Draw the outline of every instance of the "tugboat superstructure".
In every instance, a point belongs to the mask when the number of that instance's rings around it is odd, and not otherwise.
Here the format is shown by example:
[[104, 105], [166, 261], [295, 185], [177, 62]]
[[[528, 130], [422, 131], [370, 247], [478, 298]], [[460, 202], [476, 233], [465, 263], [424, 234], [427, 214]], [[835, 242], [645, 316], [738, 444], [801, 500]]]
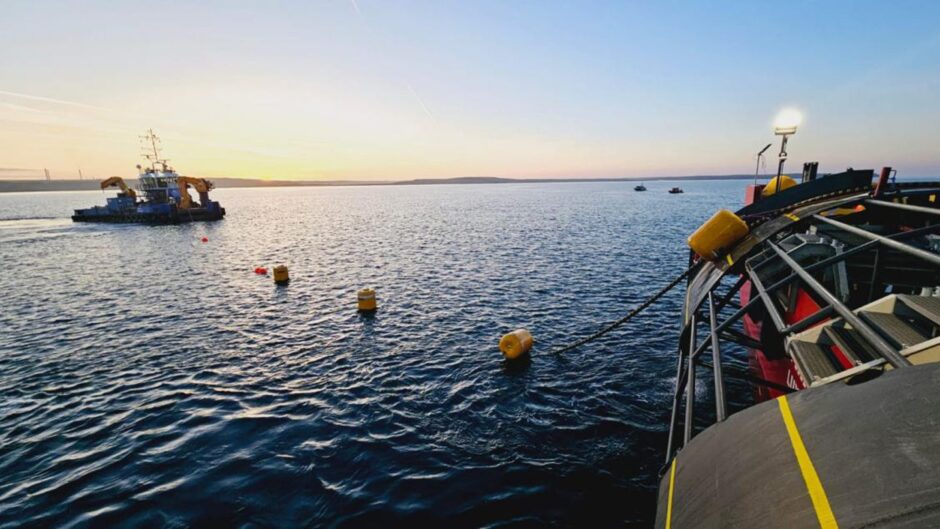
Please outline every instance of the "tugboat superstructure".
[[[113, 186], [121, 188], [117, 196], [108, 198], [106, 206], [95, 206], [91, 208], [75, 210], [72, 220], [78, 222], [137, 223], [154, 224], [174, 224], [197, 221], [221, 220], [226, 212], [219, 202], [209, 200], [209, 192], [214, 185], [206, 179], [180, 176], [160, 154], [159, 139], [151, 128], [143, 138], [147, 151], [143, 154], [149, 163], [148, 167], [138, 166], [138, 190], [144, 197], [138, 199], [138, 193], [125, 184], [121, 177], [111, 177], [101, 182], [101, 189]], [[199, 202], [194, 202], [187, 191], [190, 186], [199, 194]]]

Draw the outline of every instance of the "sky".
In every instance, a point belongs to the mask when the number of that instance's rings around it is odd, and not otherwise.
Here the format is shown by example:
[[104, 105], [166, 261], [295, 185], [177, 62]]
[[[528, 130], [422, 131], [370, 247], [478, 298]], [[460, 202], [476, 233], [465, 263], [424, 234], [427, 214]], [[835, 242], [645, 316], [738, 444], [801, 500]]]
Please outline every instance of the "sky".
[[152, 127], [162, 138], [166, 156], [181, 173], [195, 176], [335, 180], [387, 180], [467, 176], [530, 178], [625, 177], [752, 173], [757, 150], [773, 140], [773, 117], [783, 108], [799, 109], [804, 121], [789, 144], [789, 169], [798, 172], [803, 161], [820, 161], [820, 172], [891, 165], [903, 176], [940, 176], [940, 2], [826, 1], [751, 2], [413, 1], [396, 0], [262, 1], [61, 2], [4, 0], [0, 18], [0, 178], [41, 177], [44, 167], [56, 178], [134, 176], [140, 159], [139, 136]]

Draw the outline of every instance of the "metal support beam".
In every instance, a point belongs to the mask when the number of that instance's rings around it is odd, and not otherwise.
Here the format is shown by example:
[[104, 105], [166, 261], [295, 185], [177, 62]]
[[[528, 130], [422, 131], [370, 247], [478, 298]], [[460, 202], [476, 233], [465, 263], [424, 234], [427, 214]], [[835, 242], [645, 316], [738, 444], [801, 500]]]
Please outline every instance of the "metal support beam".
[[798, 333], [833, 315], [834, 311], [833, 306], [826, 306], [811, 315], [806, 317], [799, 321], [792, 324], [784, 329], [783, 334]]
[[[694, 370], [697, 363], [715, 369], [704, 361], [699, 362], [697, 356], [709, 346], [717, 347], [714, 338], [697, 345], [695, 335], [695, 316], [687, 328], [689, 332], [688, 349], [682, 347], [682, 339], [678, 349], [676, 386], [675, 386], [665, 462], [667, 466], [672, 459], [674, 449], [677, 445], [681, 403], [683, 392], [687, 397], [687, 406], [685, 412], [685, 443], [691, 439], [694, 393]], [[756, 296], [719, 325], [716, 319], [717, 314], [733, 297], [746, 280], [743, 276], [716, 305], [710, 292], [708, 298], [713, 336], [735, 341], [730, 337], [747, 338], [737, 343], [747, 346], [761, 345], [730, 327], [758, 303], [764, 302], [760, 296]], [[881, 240], [872, 240], [803, 268], [796, 266], [791, 274], [764, 289], [766, 293], [771, 293], [797, 279], [803, 277], [798, 271], [804, 274], [828, 267], [858, 253], [876, 248]], [[799, 332], [836, 312], [836, 307], [847, 309], [841, 302], [835, 305], [830, 305], [784, 329], [786, 333]], [[908, 231], [896, 233], [885, 239], [902, 240], [933, 232], [940, 231], [940, 223]], [[737, 375], [753, 382], [785, 392], [793, 391], [788, 388], [746, 373]], [[858, 329], [864, 328], [874, 333], [865, 323], [857, 322], [861, 325], [852, 324]], [[780, 248], [769, 243], [775, 252], [783, 252]], [[851, 311], [852, 318], [845, 319], [852, 325], [851, 319], [857, 319]], [[731, 337], [722, 335], [727, 332]], [[748, 340], [752, 343], [741, 343]]]
[[[753, 375], [747, 372], [739, 372], [732, 375], [754, 383], [758, 384], [786, 393], [791, 393], [795, 391], [793, 388], [778, 384]], [[707, 361], [700, 361], [699, 364], [706, 369], [713, 368]], [[883, 362], [880, 358], [877, 362]]]
[[767, 255], [766, 249], [748, 258], [747, 262], [750, 268], [755, 271], [767, 264], [773, 261], [773, 254]]
[[808, 272], [788, 255], [785, 251], [774, 243], [767, 243], [788, 266], [799, 276], [802, 281], [829, 305], [850, 325], [866, 339], [875, 349], [878, 353], [896, 368], [911, 366], [910, 362], [902, 356], [868, 325], [864, 322], [821, 284]]
[[[805, 271], [810, 272], [827, 267], [835, 263], [846, 259], [851, 256], [875, 247], [880, 241], [869, 241], [828, 258], [822, 260], [806, 267]], [[758, 296], [750, 299], [748, 303], [739, 309], [715, 329], [721, 333], [735, 323], [758, 303], [763, 301]], [[893, 234], [888, 238], [900, 240], [938, 231], [940, 231], [940, 223], [904, 232]], [[794, 272], [766, 288], [766, 292], [773, 292], [777, 289], [788, 284], [797, 278], [797, 274]], [[692, 356], [696, 357], [710, 344], [706, 340], [692, 352]]]
[[674, 393], [671, 413], [670, 426], [667, 443], [666, 458], [666, 465], [671, 460], [673, 448], [675, 444], [675, 433], [678, 425], [679, 413], [678, 415], [683, 378], [684, 354], [680, 343], [678, 354], [677, 366], [676, 385]]
[[720, 345], [718, 339], [715, 305], [710, 291], [708, 298], [710, 321], [711, 342], [713, 361], [713, 374], [715, 390], [716, 417], [718, 422], [724, 421], [727, 416], [727, 409], [725, 397], [722, 371]]
[[873, 301], [879, 274], [881, 253], [882, 253], [880, 247], [875, 250], [872, 272], [870, 279], [870, 286], [867, 301], [869, 302]]
[[[687, 396], [687, 407], [685, 411], [685, 443], [691, 439], [694, 392], [694, 370], [697, 363], [707, 366], [707, 362], [696, 360], [707, 347], [715, 345], [713, 340], [707, 340], [700, 344], [696, 344], [695, 331], [695, 316], [686, 328], [689, 332], [688, 349], [684, 348], [680, 339], [677, 363], [677, 379], [673, 397], [673, 403], [666, 455], [666, 466], [672, 459], [673, 451], [676, 446], [680, 416], [681, 401], [684, 391]], [[771, 293], [800, 277], [799, 270], [806, 274], [827, 267], [844, 260], [851, 256], [876, 247], [882, 241], [872, 240], [851, 248], [842, 253], [822, 260], [804, 268], [798, 266], [786, 277], [765, 288], [765, 292]], [[756, 296], [719, 325], [713, 318], [713, 333], [721, 337], [721, 333], [728, 333], [733, 336], [742, 334], [730, 328], [758, 303], [764, 302], [760, 296]], [[787, 333], [798, 332], [837, 312], [836, 307], [847, 308], [840, 302], [835, 305], [825, 307], [816, 313], [784, 329]], [[940, 223], [908, 231], [896, 233], [886, 238], [890, 240], [901, 240], [933, 232], [940, 231]], [[709, 296], [709, 309], [721, 310], [745, 282], [741, 277], [716, 306], [713, 298]], [[753, 382], [785, 392], [793, 390], [745, 373], [739, 375]], [[854, 325], [858, 329], [864, 328], [875, 332], [862, 322], [857, 322], [861, 325]], [[773, 251], [782, 252], [777, 246], [771, 244]], [[858, 319], [850, 312], [852, 318], [845, 319], [851, 324], [851, 319]], [[696, 306], [695, 313], [701, 308]]]
[[732, 328], [728, 328], [719, 334], [719, 338], [752, 349], [759, 349], [762, 347], [760, 342]]
[[778, 332], [782, 332], [787, 326], [777, 307], [773, 302], [771, 297], [765, 288], [757, 273], [748, 267], [747, 272], [755, 289], [762, 300], [773, 323]]
[[731, 288], [718, 302], [716, 306], [716, 311], [719, 312], [725, 308], [731, 301], [736, 293], [738, 293], [740, 289], [747, 280], [747, 276], [741, 275], [736, 282]]
[[[687, 393], [686, 400], [684, 431], [684, 446], [688, 444], [692, 436], [693, 432], [694, 399], [695, 397], [695, 360], [690, 353], [688, 357], [688, 362], [686, 386]], [[690, 321], [689, 344], [688, 351], [694, 351], [696, 346], [696, 318], [694, 314]]]
[[[822, 260], [806, 267], [805, 271], [812, 272], [844, 260], [858, 253], [877, 247], [878, 241], [870, 241], [851, 248], [841, 253]], [[908, 231], [893, 234], [888, 238], [900, 240], [934, 232], [940, 231], [940, 223]], [[761, 299], [754, 296], [746, 305], [737, 311], [718, 327], [719, 333], [739, 319]], [[766, 292], [772, 292], [796, 279], [798, 275], [791, 273], [790, 275], [766, 288]]]
[[865, 201], [866, 204], [877, 206], [890, 208], [914, 212], [940, 216], [940, 209], [892, 202], [870, 199]]
[[813, 218], [841, 229], [845, 231], [879, 243], [885, 246], [921, 259], [936, 265], [940, 267], [940, 255], [927, 251], [905, 244], [899, 242], [890, 238], [875, 234], [866, 230], [838, 221], [814, 214]]

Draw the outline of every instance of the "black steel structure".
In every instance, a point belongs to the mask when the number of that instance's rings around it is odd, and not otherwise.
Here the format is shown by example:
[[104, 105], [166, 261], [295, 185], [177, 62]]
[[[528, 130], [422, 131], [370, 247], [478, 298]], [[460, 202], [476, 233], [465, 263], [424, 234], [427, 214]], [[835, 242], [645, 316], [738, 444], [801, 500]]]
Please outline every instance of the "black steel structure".
[[[744, 435], [742, 422], [729, 409], [725, 389], [731, 382], [743, 382], [785, 393], [803, 394], [793, 412], [801, 423], [812, 424], [802, 403], [814, 395], [839, 393], [830, 383], [861, 384], [892, 371], [891, 380], [918, 380], [927, 375], [902, 377], [901, 372], [922, 370], [914, 353], [940, 341], [940, 297], [922, 294], [940, 282], [940, 182], [890, 183], [887, 167], [877, 184], [872, 183], [873, 171], [854, 171], [816, 178], [816, 166], [805, 169], [804, 183], [737, 212], [749, 225], [751, 233], [719, 261], [695, 264], [701, 268], [690, 274], [676, 360], [676, 383], [672, 398], [657, 527], [673, 519], [677, 476], [713, 467], [703, 461], [687, 462], [686, 450], [696, 446], [696, 433], [709, 430], [708, 439], [692, 451], [699, 458], [724, 458], [728, 455], [701, 453], [728, 449], [716, 435]], [[806, 390], [748, 374], [723, 370], [723, 352], [730, 344], [751, 349], [776, 348], [792, 360]], [[847, 405], [842, 396], [830, 402], [814, 399], [815, 414], [844, 422], [865, 409]], [[819, 309], [798, 319], [787, 313], [787, 301], [798, 289], [817, 303]], [[940, 408], [906, 412], [905, 418], [940, 424]], [[759, 339], [740, 328], [745, 316], [764, 322]], [[776, 406], [771, 400], [745, 410], [759, 422]], [[848, 512], [839, 500], [820, 507], [813, 498], [815, 514]], [[786, 527], [805, 519], [806, 511], [784, 517], [764, 527]], [[696, 391], [696, 384], [704, 376], [712, 376], [711, 392]], [[835, 345], [850, 364], [840, 366], [829, 351]], [[940, 524], [940, 493], [934, 509], [926, 520]], [[735, 301], [747, 284], [750, 298], [736, 307]], [[704, 523], [700, 526], [729, 526], [726, 518], [707, 518], [718, 525]], [[897, 315], [880, 306], [897, 307]], [[921, 439], [925, 447], [940, 443]], [[708, 395], [705, 407], [700, 402], [702, 393]], [[711, 349], [710, 363], [702, 353]], [[904, 494], [905, 488], [898, 485], [897, 494]], [[886, 454], [898, 448], [885, 446]], [[940, 487], [940, 477], [930, 482]], [[686, 521], [698, 519], [691, 512]], [[731, 421], [735, 427], [720, 425]]]

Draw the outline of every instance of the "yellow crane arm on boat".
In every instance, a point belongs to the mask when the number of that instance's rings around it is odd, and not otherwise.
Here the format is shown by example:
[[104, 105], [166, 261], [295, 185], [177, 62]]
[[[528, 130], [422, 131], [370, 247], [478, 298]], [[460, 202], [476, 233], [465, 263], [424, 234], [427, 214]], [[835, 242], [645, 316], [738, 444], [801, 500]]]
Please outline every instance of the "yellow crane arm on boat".
[[101, 189], [105, 189], [112, 186], [118, 187], [127, 195], [132, 198], [136, 198], [136, 192], [128, 186], [120, 176], [113, 176], [102, 181], [100, 184]]
[[192, 186], [200, 195], [200, 201], [204, 203], [208, 200], [208, 191], [213, 187], [212, 183], [205, 179], [183, 176], [177, 177], [177, 182], [180, 192], [180, 200], [179, 209], [188, 209], [192, 207], [192, 200], [188, 193], [187, 187]]

